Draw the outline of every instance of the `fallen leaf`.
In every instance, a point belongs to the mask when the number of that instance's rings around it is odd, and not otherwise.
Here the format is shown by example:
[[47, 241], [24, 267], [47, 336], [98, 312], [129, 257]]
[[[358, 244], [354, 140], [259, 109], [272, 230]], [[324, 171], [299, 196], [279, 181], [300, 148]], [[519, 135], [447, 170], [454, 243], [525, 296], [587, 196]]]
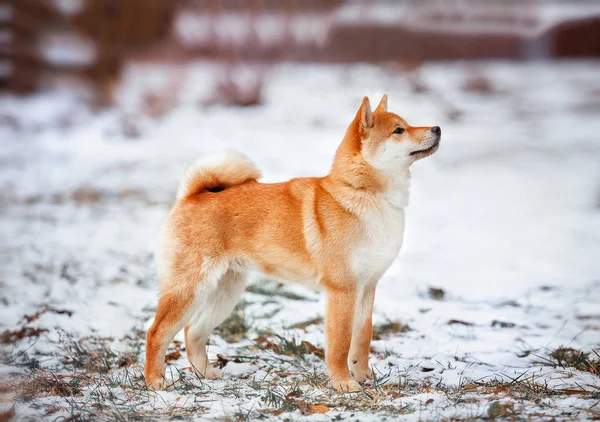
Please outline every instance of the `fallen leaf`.
[[428, 405], [434, 402], [434, 399], [431, 398], [429, 399], [424, 403], [427, 405]]
[[178, 360], [181, 356], [181, 354], [179, 350], [174, 351], [174, 352], [166, 354], [165, 359], [166, 362]]
[[324, 349], [316, 347], [316, 346], [311, 343], [307, 341], [302, 341], [301, 345], [305, 346], [308, 350], [316, 356], [322, 359], [324, 359], [325, 356]]
[[[216, 366], [221, 369], [224, 368], [229, 361], [229, 360], [223, 357], [222, 355], [218, 354], [217, 353], [217, 357]], [[234, 361], [235, 363], [235, 360]]]
[[309, 405], [309, 407], [313, 413], [325, 413], [329, 411], [330, 410], [329, 407], [326, 406], [321, 404], [316, 404], [318, 405]]
[[303, 400], [297, 401], [298, 407], [302, 415], [310, 415], [316, 413], [325, 413], [329, 411], [330, 410], [327, 406], [320, 404], [312, 405]]
[[0, 412], [0, 422], [6, 422], [12, 419], [16, 414], [16, 410], [14, 404], [10, 407], [10, 408], [4, 411]]

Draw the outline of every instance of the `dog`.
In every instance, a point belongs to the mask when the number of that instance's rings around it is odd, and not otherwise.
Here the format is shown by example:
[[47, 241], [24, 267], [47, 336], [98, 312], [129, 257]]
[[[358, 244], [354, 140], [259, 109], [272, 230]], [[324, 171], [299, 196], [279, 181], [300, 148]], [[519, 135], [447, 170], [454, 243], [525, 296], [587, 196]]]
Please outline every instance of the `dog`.
[[223, 371], [210, 365], [206, 352], [206, 343], [212, 330], [230, 314], [245, 288], [249, 271], [258, 271], [278, 279], [317, 284], [325, 291], [327, 307], [325, 321], [327, 370], [331, 385], [341, 392], [361, 391], [360, 383], [374, 377], [368, 362], [372, 332], [372, 311], [377, 282], [396, 257], [402, 245], [405, 222], [405, 209], [408, 204], [411, 164], [438, 151], [441, 137], [440, 127], [411, 127], [402, 117], [387, 111], [387, 96], [385, 94], [373, 112], [368, 97], [364, 98], [337, 151], [329, 174], [323, 177], [298, 178], [282, 183], [265, 184], [257, 182], [262, 173], [243, 155], [232, 150], [198, 160], [187, 168], [178, 189], [176, 202], [161, 228], [155, 256], [160, 292], [156, 317], [147, 334], [145, 376], [148, 387], [158, 390], [165, 387], [164, 371], [166, 350], [177, 332], [184, 328], [186, 352], [193, 369], [199, 376], [209, 379], [220, 377]]

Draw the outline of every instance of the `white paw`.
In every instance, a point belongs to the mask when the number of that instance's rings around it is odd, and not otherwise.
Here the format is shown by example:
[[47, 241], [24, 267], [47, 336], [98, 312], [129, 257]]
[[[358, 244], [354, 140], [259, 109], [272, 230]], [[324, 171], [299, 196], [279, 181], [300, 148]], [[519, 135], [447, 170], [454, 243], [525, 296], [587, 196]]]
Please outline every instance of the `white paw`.
[[362, 391], [362, 388], [358, 382], [349, 378], [342, 380], [331, 380], [331, 385], [339, 392], [345, 393], [348, 392], [355, 392]]
[[223, 375], [223, 370], [213, 367], [208, 367], [206, 371], [205, 370], [204, 378], [209, 379], [214, 379], [221, 378]]
[[145, 381], [148, 387], [149, 388], [153, 390], [163, 390], [166, 384], [165, 379], [161, 377], [159, 378], [153, 378]]
[[361, 369], [356, 368], [351, 370], [354, 380], [360, 383], [364, 382], [368, 380], [372, 380], [374, 379], [374, 375], [372, 369], [367, 366], [366, 368], [359, 368]]
[[196, 368], [192, 368], [197, 375], [201, 378], [208, 379], [215, 379], [219, 378], [223, 376], [223, 371], [220, 369], [210, 366], [207, 367], [203, 369], [205, 370], [200, 370]]

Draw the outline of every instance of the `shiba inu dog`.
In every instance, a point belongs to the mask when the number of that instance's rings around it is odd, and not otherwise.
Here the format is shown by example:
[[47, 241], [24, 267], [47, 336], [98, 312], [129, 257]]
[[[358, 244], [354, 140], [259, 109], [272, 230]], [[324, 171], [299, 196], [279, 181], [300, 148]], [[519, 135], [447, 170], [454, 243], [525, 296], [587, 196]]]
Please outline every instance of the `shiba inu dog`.
[[230, 151], [198, 160], [187, 169], [179, 187], [176, 201], [160, 232], [156, 255], [160, 294], [156, 317], [147, 335], [145, 377], [148, 386], [156, 390], [164, 387], [165, 353], [175, 334], [184, 327], [187, 356], [195, 371], [205, 378], [218, 378], [223, 372], [210, 365], [206, 353], [206, 344], [212, 330], [230, 314], [245, 288], [248, 272], [257, 271], [284, 280], [316, 283], [326, 291], [326, 363], [331, 384], [339, 391], [350, 392], [361, 390], [359, 383], [374, 377], [368, 362], [372, 330], [372, 309], [377, 282], [398, 254], [403, 240], [405, 209], [408, 203], [411, 164], [434, 153], [439, 147], [441, 132], [440, 127], [413, 127], [398, 115], [387, 111], [387, 96], [384, 95], [378, 107], [372, 111], [368, 98], [364, 98], [337, 151], [329, 174], [323, 177], [299, 178], [281, 183], [267, 184], [259, 183], [260, 171], [242, 154]]

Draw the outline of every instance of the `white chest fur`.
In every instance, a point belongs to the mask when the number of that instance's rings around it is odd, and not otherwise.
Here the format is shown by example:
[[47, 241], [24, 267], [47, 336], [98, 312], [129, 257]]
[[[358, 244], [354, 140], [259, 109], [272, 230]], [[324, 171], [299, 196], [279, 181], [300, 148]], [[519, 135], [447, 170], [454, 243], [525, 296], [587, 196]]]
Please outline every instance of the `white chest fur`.
[[404, 207], [397, 207], [385, 199], [378, 207], [364, 214], [363, 223], [363, 234], [352, 250], [350, 261], [351, 268], [359, 283], [367, 283], [376, 282], [389, 267], [398, 254], [402, 245], [405, 223]]

